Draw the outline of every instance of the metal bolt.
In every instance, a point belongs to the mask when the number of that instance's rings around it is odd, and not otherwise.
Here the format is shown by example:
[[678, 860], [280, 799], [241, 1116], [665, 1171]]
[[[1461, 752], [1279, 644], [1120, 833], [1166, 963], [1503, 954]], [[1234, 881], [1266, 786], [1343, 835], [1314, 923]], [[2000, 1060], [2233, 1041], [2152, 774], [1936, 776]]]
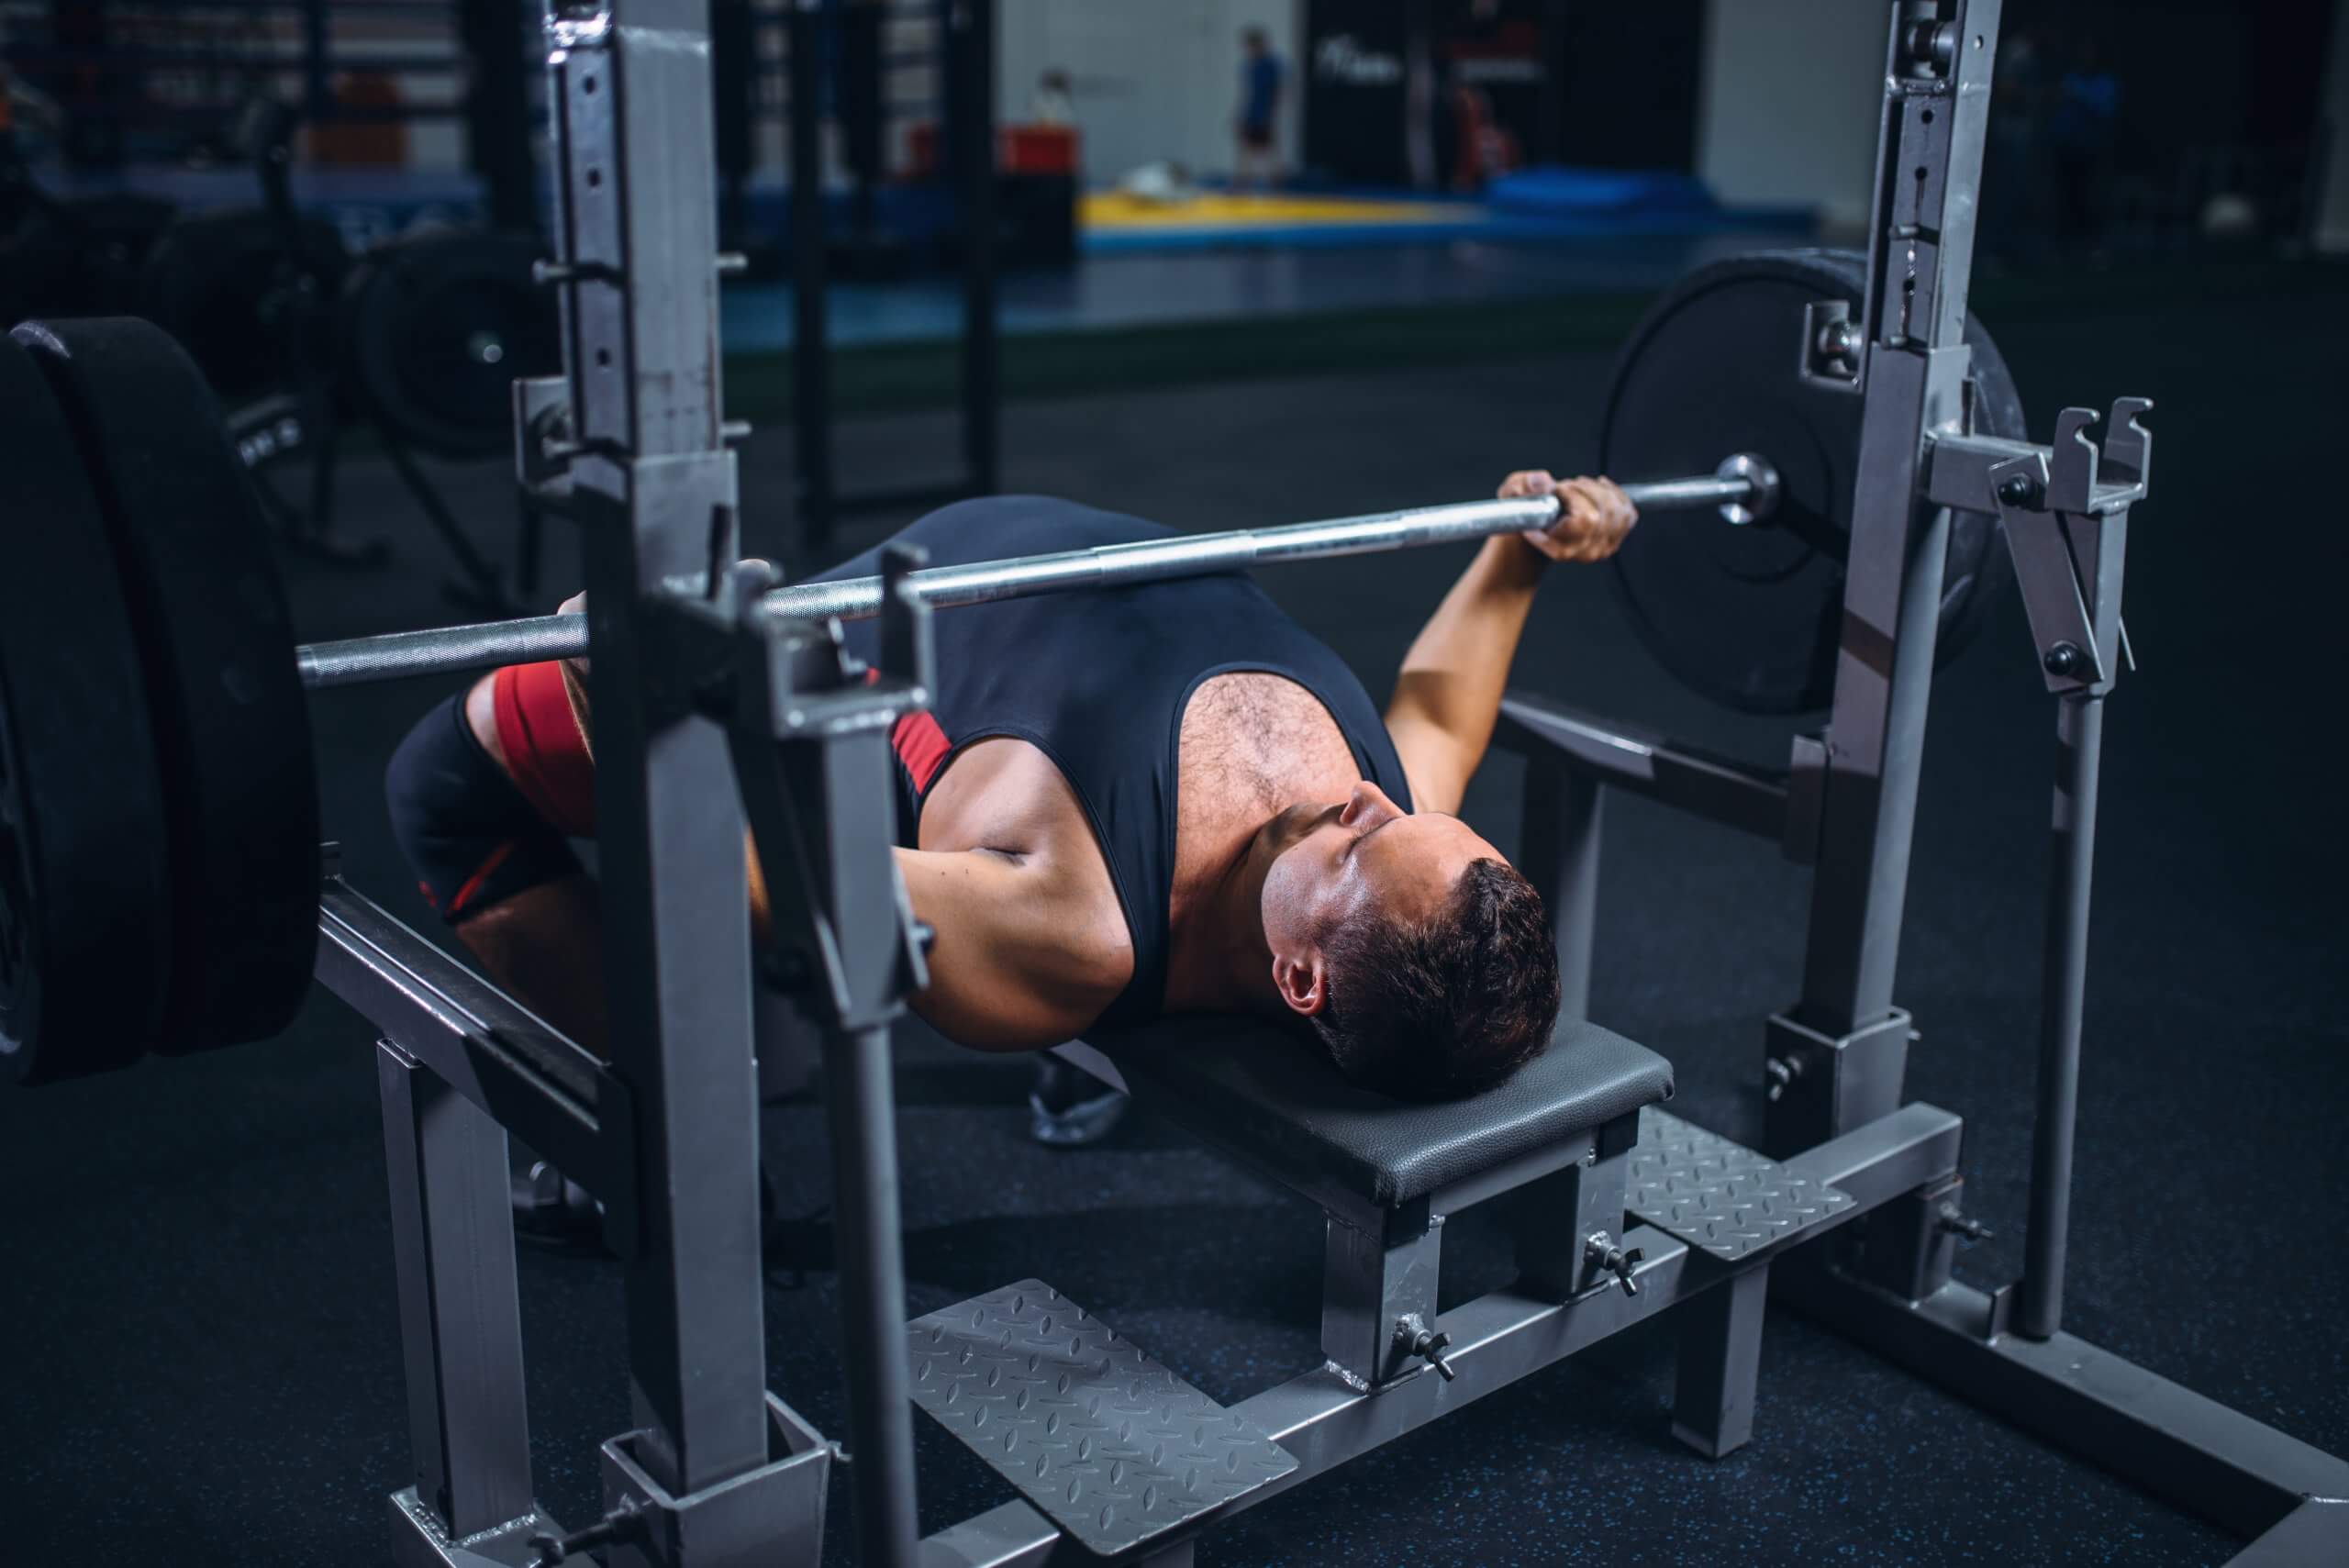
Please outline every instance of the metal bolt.
[[1451, 1335], [1444, 1331], [1429, 1329], [1417, 1314], [1407, 1314], [1397, 1320], [1395, 1340], [1406, 1355], [1424, 1360], [1447, 1382], [1454, 1380], [1458, 1374], [1442, 1353], [1452, 1344]]
[[2041, 496], [2041, 488], [2034, 479], [2023, 473], [2013, 473], [2000, 481], [1996, 491], [1997, 499], [2004, 506], [2020, 508], [2035, 506]]
[[1858, 360], [1858, 333], [1854, 324], [1846, 317], [1827, 322], [1820, 330], [1817, 349], [1819, 359], [1831, 364], [1855, 367]]
[[2059, 642], [2048, 650], [2043, 659], [2043, 667], [2050, 673], [2060, 676], [2070, 676], [2081, 664], [2083, 658], [2082, 651], [2069, 642]]
[[1956, 39], [1954, 25], [1945, 23], [1937, 25], [1930, 20], [1917, 23], [1908, 33], [1907, 51], [1916, 63], [1946, 74], [1954, 60]]
[[1633, 1273], [1643, 1259], [1643, 1250], [1639, 1248], [1622, 1249], [1607, 1231], [1599, 1230], [1586, 1238], [1585, 1259], [1599, 1272], [1612, 1273], [1626, 1296], [1637, 1297], [1641, 1291]]

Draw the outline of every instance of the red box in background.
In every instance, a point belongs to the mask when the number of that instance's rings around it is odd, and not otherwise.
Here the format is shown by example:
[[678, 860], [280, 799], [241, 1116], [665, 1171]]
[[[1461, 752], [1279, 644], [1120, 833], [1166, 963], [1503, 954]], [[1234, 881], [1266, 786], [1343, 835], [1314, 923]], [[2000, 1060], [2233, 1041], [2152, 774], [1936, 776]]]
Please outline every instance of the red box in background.
[[1052, 125], [1016, 125], [998, 128], [998, 168], [1002, 172], [1074, 175], [1078, 169], [1078, 137], [1074, 127]]
[[[1074, 127], [1052, 125], [1009, 125], [997, 128], [996, 167], [1001, 173], [1075, 175], [1078, 168], [1078, 136]], [[909, 173], [916, 178], [927, 178], [937, 172], [937, 127], [925, 121], [908, 127]]]

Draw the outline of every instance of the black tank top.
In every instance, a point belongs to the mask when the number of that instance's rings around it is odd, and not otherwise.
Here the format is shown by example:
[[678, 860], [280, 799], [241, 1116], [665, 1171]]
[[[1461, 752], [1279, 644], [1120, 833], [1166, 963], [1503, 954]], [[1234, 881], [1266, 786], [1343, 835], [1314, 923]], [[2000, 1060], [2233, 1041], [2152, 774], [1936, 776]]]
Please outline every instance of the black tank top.
[[[1107, 862], [1132, 939], [1134, 976], [1101, 1022], [1119, 1025], [1154, 1016], [1163, 1008], [1170, 943], [1169, 909], [1175, 859], [1177, 765], [1181, 720], [1192, 691], [1210, 676], [1238, 671], [1276, 673], [1308, 690], [1329, 710], [1364, 776], [1408, 808], [1408, 785], [1379, 713], [1358, 680], [1334, 653], [1285, 614], [1244, 573], [1230, 573], [1114, 588], [1062, 593], [939, 611], [934, 621], [938, 679], [932, 713], [947, 744], [957, 750], [986, 737], [1013, 736], [1038, 747], [1063, 773], [1087, 817]], [[1014, 495], [967, 500], [929, 514], [895, 536], [896, 541], [921, 545], [936, 566], [1176, 536], [1159, 525], [1048, 497]], [[945, 769], [932, 764], [915, 776], [900, 727], [901, 843], [915, 844], [923, 793]], [[877, 656], [877, 623], [863, 620], [847, 625], [849, 649], [866, 661]], [[819, 575], [824, 580], [877, 573], [880, 546]]]

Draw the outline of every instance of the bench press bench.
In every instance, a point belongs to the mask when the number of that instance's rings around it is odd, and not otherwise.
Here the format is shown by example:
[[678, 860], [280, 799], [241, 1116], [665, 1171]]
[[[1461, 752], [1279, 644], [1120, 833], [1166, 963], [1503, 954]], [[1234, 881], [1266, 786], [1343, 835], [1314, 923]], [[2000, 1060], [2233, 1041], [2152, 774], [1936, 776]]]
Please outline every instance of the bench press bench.
[[1252, 1018], [1162, 1019], [1102, 1043], [1060, 1047], [1061, 1055], [1252, 1171], [1319, 1204], [1327, 1218], [1321, 1349], [1330, 1362], [1368, 1387], [1392, 1381], [1416, 1361], [1394, 1329], [1405, 1317], [1433, 1324], [1442, 1226], [1451, 1214], [1528, 1188], [1520, 1261], [1571, 1289], [1592, 1283], [1597, 1262], [1558, 1262], [1595, 1235], [1620, 1252], [1625, 1161], [1637, 1138], [1640, 1109], [1669, 1098], [1675, 1086], [1670, 1063], [1652, 1051], [1594, 1024], [1564, 1021], [1548, 1049], [1502, 1085], [1463, 1100], [1434, 1104], [1403, 1103], [1351, 1084], [1295, 1037]]
[[[1183, 1563], [1197, 1529], [1662, 1311], [1680, 1306], [1674, 1435], [1709, 1458], [1729, 1453], [1751, 1437], [1769, 1259], [1786, 1246], [1954, 1177], [1963, 1127], [1955, 1115], [1918, 1103], [1780, 1163], [1669, 1114], [1674, 1072], [1666, 1059], [1586, 1019], [1600, 784], [1631, 789], [1748, 826], [1784, 817], [1785, 782], [1513, 693], [1497, 741], [1529, 757], [1524, 867], [1544, 896], [1560, 953], [1564, 1006], [1548, 1048], [1502, 1085], [1453, 1103], [1407, 1104], [1353, 1084], [1297, 1037], [1253, 1018], [1177, 1018], [1056, 1048], [1054, 1053], [1263, 1177], [1312, 1200], [1325, 1212], [1320, 1368], [1224, 1407], [1039, 1280], [1029, 1279], [919, 1318], [907, 1328], [914, 1400], [1011, 1481], [1026, 1497], [929, 1541], [940, 1564], [1011, 1561], [1058, 1532], [1097, 1555]], [[1442, 1232], [1449, 1217], [1493, 1199], [1507, 1202], [1520, 1275], [1508, 1288], [1438, 1312]], [[1930, 1224], [1884, 1229], [1936, 1246]]]
[[[919, 1318], [908, 1328], [915, 1401], [995, 1466], [1059, 1530], [1095, 1554], [1181, 1563], [1196, 1529], [1692, 1296], [1683, 1314], [1674, 1432], [1709, 1457], [1729, 1452], [1750, 1436], [1768, 1255], [1786, 1241], [1860, 1213], [1864, 1205], [1829, 1179], [1869, 1160], [1858, 1148], [1780, 1165], [1663, 1112], [1675, 1083], [1666, 1060], [1599, 1025], [1564, 1017], [1546, 1051], [1504, 1084], [1464, 1101], [1402, 1103], [1353, 1085], [1296, 1038], [1257, 1019], [1190, 1018], [1057, 1048], [1055, 1053], [1264, 1177], [1309, 1198], [1325, 1211], [1321, 1368], [1226, 1408], [1041, 1281], [1029, 1279]], [[1508, 1201], [1520, 1276], [1510, 1287], [1439, 1314], [1437, 1294], [1442, 1229], [1449, 1216], [1496, 1198]], [[1911, 1106], [1903, 1163], [1954, 1165], [1955, 1118]], [[1019, 1504], [973, 1521], [969, 1560], [982, 1561], [1019, 1535]]]

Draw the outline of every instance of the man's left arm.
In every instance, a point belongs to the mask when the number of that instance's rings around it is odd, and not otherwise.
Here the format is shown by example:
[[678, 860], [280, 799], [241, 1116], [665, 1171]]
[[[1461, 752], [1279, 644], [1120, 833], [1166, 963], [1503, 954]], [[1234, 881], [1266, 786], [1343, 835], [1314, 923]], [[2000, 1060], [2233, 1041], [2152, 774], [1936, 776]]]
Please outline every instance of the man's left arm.
[[1385, 718], [1418, 809], [1455, 813], [1488, 745], [1514, 654], [1542, 573], [1551, 561], [1594, 562], [1612, 555], [1636, 520], [1637, 513], [1620, 488], [1604, 478], [1556, 481], [1545, 471], [1513, 473], [1497, 492], [1503, 500], [1556, 495], [1561, 502], [1560, 518], [1546, 530], [1489, 539], [1425, 624], [1405, 656]]

